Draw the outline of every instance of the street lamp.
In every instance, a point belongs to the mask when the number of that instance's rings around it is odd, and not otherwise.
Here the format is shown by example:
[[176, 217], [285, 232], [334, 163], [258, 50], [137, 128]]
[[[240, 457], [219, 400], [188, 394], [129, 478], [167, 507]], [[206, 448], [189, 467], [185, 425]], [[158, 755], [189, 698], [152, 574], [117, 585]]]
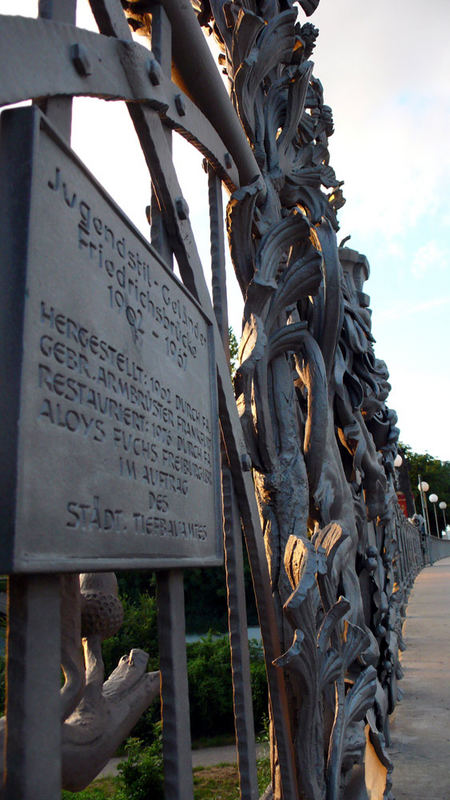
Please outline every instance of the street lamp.
[[436, 505], [438, 500], [438, 496], [434, 493], [429, 495], [429, 500], [433, 505], [435, 517], [436, 527], [436, 534], [437, 538], [440, 538], [439, 531], [437, 513]]
[[431, 548], [431, 538], [429, 518], [428, 511], [428, 506], [426, 500], [425, 492], [429, 491], [429, 485], [426, 481], [422, 481], [419, 473], [419, 480], [418, 487], [420, 495], [422, 508], [422, 515], [424, 519], [426, 535], [427, 535], [427, 544], [428, 554], [430, 566], [432, 566], [434, 562], [433, 563]]
[[398, 452], [393, 462], [393, 465], [395, 469], [393, 476], [394, 483], [394, 487], [396, 491], [400, 490], [399, 479], [399, 473], [398, 471], [404, 461], [402, 457]]
[[426, 500], [425, 493], [429, 491], [429, 485], [426, 481], [422, 481], [419, 474], [419, 480], [418, 487], [420, 495], [422, 510], [422, 515], [424, 519], [426, 532], [429, 537], [430, 535], [430, 526], [429, 522], [428, 509]]
[[441, 501], [440, 503], [439, 501], [439, 507], [442, 511], [444, 523], [444, 531], [446, 531], [447, 527], [446, 517], [445, 510], [447, 508], [447, 504], [445, 501]]

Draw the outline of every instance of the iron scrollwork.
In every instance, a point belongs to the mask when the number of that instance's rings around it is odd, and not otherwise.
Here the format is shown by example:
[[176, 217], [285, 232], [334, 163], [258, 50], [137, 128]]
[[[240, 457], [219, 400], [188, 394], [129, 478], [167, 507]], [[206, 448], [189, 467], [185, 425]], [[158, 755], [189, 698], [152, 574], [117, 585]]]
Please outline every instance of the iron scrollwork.
[[[221, 48], [220, 63], [229, 80], [231, 97], [260, 169], [259, 179], [234, 191], [228, 204], [227, 223], [233, 265], [245, 302], [239, 366], [235, 380], [236, 396], [254, 476], [283, 654], [275, 663], [285, 671], [300, 797], [310, 800], [367, 797], [366, 783], [374, 769], [384, 776], [383, 797], [390, 798], [392, 765], [385, 749], [389, 742], [388, 717], [396, 702], [402, 615], [412, 564], [401, 563], [400, 531], [409, 525], [400, 519], [393, 484], [393, 465], [397, 444], [396, 414], [386, 406], [389, 389], [387, 365], [375, 356], [368, 297], [362, 289], [369, 272], [367, 258], [337, 243], [337, 212], [344, 202], [342, 186], [329, 162], [328, 139], [333, 132], [332, 110], [325, 104], [322, 84], [314, 77], [311, 57], [318, 31], [310, 22], [300, 23], [294, 4], [275, 0], [242, 2], [194, 2], [200, 23], [210, 28]], [[283, 797], [275, 738], [272, 734], [272, 797]], [[299, 2], [309, 16], [319, 3]]]

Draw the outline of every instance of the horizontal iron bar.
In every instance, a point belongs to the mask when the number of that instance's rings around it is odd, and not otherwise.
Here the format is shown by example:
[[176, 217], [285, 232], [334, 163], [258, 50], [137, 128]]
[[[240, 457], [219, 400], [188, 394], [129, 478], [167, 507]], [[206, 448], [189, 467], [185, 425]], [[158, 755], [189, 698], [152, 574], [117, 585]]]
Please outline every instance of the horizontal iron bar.
[[[180, 102], [180, 88], [161, 73], [157, 85], [150, 65], [157, 63], [152, 53], [146, 48], [133, 41], [125, 41], [49, 20], [7, 16], [0, 16], [0, 106], [30, 99], [40, 99], [57, 96], [89, 96], [109, 100], [120, 100], [147, 103], [158, 112], [164, 122], [195, 146], [208, 160], [231, 192], [239, 186], [239, 178], [236, 164], [230, 160], [229, 148], [206, 117], [186, 95], [181, 95], [184, 112], [181, 116], [178, 109]], [[89, 61], [89, 74], [82, 75], [73, 60], [75, 44]], [[127, 65], [133, 61], [133, 86], [127, 78]]]

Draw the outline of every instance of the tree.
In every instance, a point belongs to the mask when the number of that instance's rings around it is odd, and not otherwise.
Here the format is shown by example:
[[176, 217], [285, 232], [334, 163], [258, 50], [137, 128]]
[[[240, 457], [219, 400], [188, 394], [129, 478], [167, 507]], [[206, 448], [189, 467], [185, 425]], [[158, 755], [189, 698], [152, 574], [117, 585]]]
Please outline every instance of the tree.
[[234, 332], [232, 327], [230, 325], [229, 330], [229, 340], [230, 362], [230, 369], [231, 375], [233, 378], [239, 363], [238, 358], [239, 346], [237, 338]]
[[[450, 461], [441, 461], [427, 453], [423, 454], [414, 453], [409, 445], [401, 444], [399, 446], [403, 452], [407, 461], [410, 475], [412, 489], [416, 505], [417, 511], [421, 514], [421, 502], [418, 488], [419, 474], [422, 481], [426, 481], [430, 487], [430, 493], [434, 493], [438, 495], [439, 501], [445, 501], [450, 507]], [[430, 513], [430, 518], [431, 532], [437, 535], [434, 514]], [[439, 520], [439, 528], [441, 525], [442, 520]]]

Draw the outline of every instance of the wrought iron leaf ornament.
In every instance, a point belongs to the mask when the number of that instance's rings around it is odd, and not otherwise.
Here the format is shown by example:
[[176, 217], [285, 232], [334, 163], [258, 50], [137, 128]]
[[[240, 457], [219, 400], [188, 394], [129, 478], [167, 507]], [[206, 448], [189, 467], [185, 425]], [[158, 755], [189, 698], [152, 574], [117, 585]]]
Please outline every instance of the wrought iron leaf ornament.
[[[380, 697], [393, 697], [392, 666], [399, 629], [389, 638], [386, 616], [394, 587], [386, 585], [387, 549], [392, 553], [396, 515], [391, 466], [397, 442], [396, 415], [385, 406], [388, 388], [385, 364], [374, 357], [368, 298], [361, 289], [368, 275], [367, 259], [347, 247], [339, 250], [336, 240], [337, 212], [343, 203], [342, 186], [329, 162], [328, 138], [333, 132], [332, 114], [309, 59], [318, 33], [311, 23], [298, 21], [298, 10], [290, 2], [222, 2], [215, 0], [202, 9], [201, 22], [211, 24], [224, 54], [222, 59], [230, 84], [231, 96], [263, 176], [235, 192], [229, 200], [227, 222], [233, 264], [245, 301], [240, 361], [235, 380], [237, 402], [249, 453], [251, 457], [283, 654], [275, 663], [286, 672], [300, 797], [336, 799], [351, 798], [357, 770], [364, 775], [365, 725], [369, 728], [383, 767], [388, 763], [383, 749], [387, 723], [386, 715], [368, 713], [380, 706]], [[282, 798], [275, 740], [272, 736], [273, 798]], [[299, 2], [304, 14], [311, 15], [319, 3]], [[369, 569], [371, 548], [385, 557]], [[368, 610], [373, 602], [379, 607], [372, 621]], [[359, 797], [367, 797], [361, 783]]]
[[[57, 190], [47, 176], [47, 149], [69, 159], [75, 197], [102, 198], [113, 221], [125, 217], [70, 151], [71, 101], [77, 95], [125, 102], [148, 167], [152, 189], [150, 210], [151, 246], [138, 236], [159, 279], [138, 293], [138, 279], [144, 279], [130, 250], [130, 263], [117, 273], [124, 331], [111, 317], [102, 283], [106, 260], [76, 283], [51, 280], [70, 263], [71, 279], [87, 266], [61, 257], [60, 240], [67, 234], [50, 213], [35, 240], [51, 247], [52, 258], [41, 259], [39, 276], [54, 307], [67, 303], [68, 321], [86, 311], [86, 326], [107, 337], [87, 355], [102, 351], [110, 334], [137, 345], [136, 313], [125, 297], [132, 287], [149, 319], [161, 316], [176, 338], [161, 356], [170, 392], [207, 400], [211, 450], [202, 451], [209, 478], [192, 466], [192, 475], [204, 493], [185, 494], [172, 474], [177, 503], [150, 495], [132, 460], [125, 475], [119, 458], [124, 505], [142, 490], [142, 505], [169, 517], [134, 516], [116, 540], [118, 561], [104, 555], [105, 540], [88, 539], [95, 561], [75, 561], [68, 551], [36, 575], [14, 561], [15, 539], [6, 542], [9, 587], [8, 724], [0, 718], [0, 749], [5, 749], [6, 797], [56, 797], [61, 787], [80, 790], [98, 773], [152, 699], [162, 694], [165, 791], [168, 798], [193, 798], [185, 634], [183, 571], [194, 563], [203, 567], [225, 561], [241, 800], [258, 800], [242, 546], [244, 533], [258, 609], [270, 697], [271, 781], [265, 800], [393, 800], [388, 719], [400, 695], [402, 620], [410, 586], [427, 558], [420, 531], [404, 518], [396, 499], [397, 416], [386, 404], [390, 388], [386, 364], [375, 356], [369, 297], [363, 291], [370, 269], [365, 255], [336, 242], [337, 214], [344, 201], [341, 182], [330, 163], [328, 144], [334, 121], [311, 59], [319, 32], [308, 19], [319, 3], [311, 0], [89, 0], [99, 34], [75, 27], [77, 0], [41, 1], [37, 19], [0, 16], [0, 102], [7, 105], [31, 99], [35, 108], [6, 111], [1, 124], [2, 267], [4, 302], [2, 367], [14, 373], [13, 424], [5, 424], [7, 449], [23, 403], [21, 351], [34, 389], [38, 347], [22, 347], [27, 329], [41, 330], [37, 316], [25, 325], [31, 304], [43, 318], [42, 300], [26, 302], [10, 271], [12, 264], [24, 286], [35, 265], [29, 257], [36, 216], [38, 183], [55, 199]], [[158, 639], [161, 673], [145, 674], [147, 655], [134, 648], [105, 682], [100, 642], [119, 627], [122, 615], [113, 568], [123, 569], [154, 568], [158, 590]], [[212, 301], [170, 149], [173, 130], [201, 152], [207, 176], [211, 242]], [[209, 367], [181, 370], [177, 343], [176, 302], [164, 296], [165, 281], [178, 287], [205, 327]], [[222, 184], [230, 191], [226, 220], [232, 262], [244, 302], [238, 369], [230, 382]], [[64, 485], [81, 474], [80, 493], [91, 480], [95, 501], [118, 485], [111, 478], [117, 436], [105, 436], [101, 467], [86, 475], [96, 462], [87, 435], [83, 456]], [[139, 456], [128, 432], [125, 455], [155, 459], [156, 468], [178, 470], [178, 456], [155, 443], [174, 448], [175, 434], [149, 422]], [[185, 524], [195, 507], [203, 513], [210, 500], [208, 524], [200, 525], [208, 543], [167, 533], [167, 519]], [[72, 504], [64, 501], [51, 508], [55, 548]], [[158, 333], [135, 364], [154, 373]], [[201, 29], [218, 41], [220, 69], [228, 78], [229, 97]], [[119, 399], [139, 406], [142, 390], [132, 395], [131, 384], [117, 381]], [[40, 727], [41, 708], [29, 675], [36, 675], [48, 711]], [[59, 375], [38, 387], [61, 399]], [[45, 491], [29, 492], [35, 520]], [[21, 181], [20, 170], [35, 164], [42, 145], [31, 183]], [[76, 228], [71, 255], [85, 258]], [[92, 203], [92, 225], [98, 235], [103, 224]], [[63, 314], [55, 313], [55, 329], [63, 337]], [[67, 452], [59, 445], [47, 448], [56, 459]], [[17, 530], [13, 505], [5, 528]], [[183, 286], [170, 272], [175, 256]], [[72, 207], [63, 182], [64, 214]], [[127, 267], [135, 270], [132, 280], [119, 279]], [[147, 38], [146, 47], [134, 40], [131, 30]], [[46, 754], [39, 745], [57, 733]], [[155, 304], [161, 290], [165, 315]], [[16, 185], [22, 211], [16, 215]], [[177, 546], [193, 547], [192, 558]]]

